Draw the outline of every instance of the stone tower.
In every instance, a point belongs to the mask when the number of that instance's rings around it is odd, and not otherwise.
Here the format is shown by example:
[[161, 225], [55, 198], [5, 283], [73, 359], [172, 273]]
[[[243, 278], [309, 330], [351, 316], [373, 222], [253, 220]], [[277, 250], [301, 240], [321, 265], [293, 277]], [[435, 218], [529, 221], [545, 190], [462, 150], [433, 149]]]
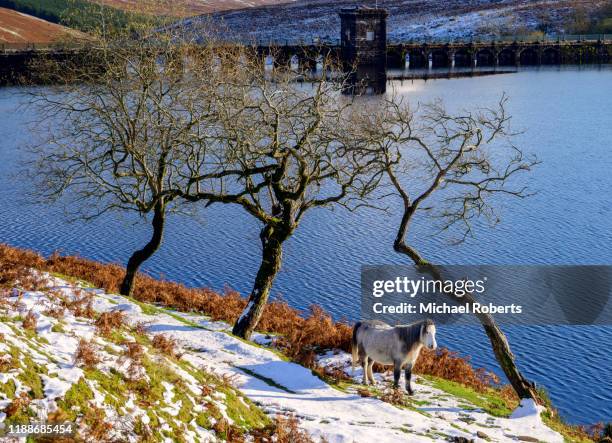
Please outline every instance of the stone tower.
[[360, 64], [372, 64], [386, 61], [386, 47], [387, 43], [386, 26], [386, 20], [389, 14], [386, 10], [372, 8], [361, 7], [357, 8], [343, 8], [339, 14], [341, 19], [341, 47], [343, 60], [353, 65], [356, 62]]
[[341, 9], [339, 14], [341, 19], [341, 54], [344, 71], [354, 73], [355, 80], [369, 84], [368, 89], [359, 88], [359, 93], [367, 92], [378, 93], [384, 93], [386, 82], [386, 58], [387, 46], [386, 23], [388, 12], [383, 9], [361, 7]]

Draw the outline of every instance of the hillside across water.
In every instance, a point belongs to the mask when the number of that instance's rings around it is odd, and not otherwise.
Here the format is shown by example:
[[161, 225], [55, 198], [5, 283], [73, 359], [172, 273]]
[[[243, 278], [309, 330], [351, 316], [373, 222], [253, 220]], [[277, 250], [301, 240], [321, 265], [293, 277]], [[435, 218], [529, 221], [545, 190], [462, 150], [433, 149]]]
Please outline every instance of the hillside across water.
[[63, 39], [78, 37], [81, 34], [64, 26], [49, 22], [39, 18], [9, 9], [4, 8], [0, 8], [0, 44], [5, 43], [32, 43], [36, 44], [57, 42]]

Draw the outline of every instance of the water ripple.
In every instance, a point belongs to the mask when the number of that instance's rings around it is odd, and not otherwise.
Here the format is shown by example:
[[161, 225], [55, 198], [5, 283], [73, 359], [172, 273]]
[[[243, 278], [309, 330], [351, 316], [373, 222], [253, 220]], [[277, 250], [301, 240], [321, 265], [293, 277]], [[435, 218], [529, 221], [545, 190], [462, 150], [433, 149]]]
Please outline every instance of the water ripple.
[[[499, 209], [503, 222], [495, 229], [475, 225], [476, 238], [451, 248], [442, 237], [430, 237], [431, 228], [426, 220], [413, 226], [413, 242], [432, 261], [451, 264], [612, 264], [612, 204], [608, 196], [612, 185], [612, 157], [609, 151], [612, 129], [609, 120], [612, 110], [612, 71], [557, 72], [544, 70], [524, 72], [516, 75], [433, 81], [408, 93], [412, 101], [427, 101], [441, 96], [452, 109], [495, 103], [504, 90], [511, 98], [509, 110], [516, 128], [528, 130], [515, 141], [523, 148], [538, 155], [543, 162], [525, 182], [539, 194], [527, 200], [505, 200]], [[384, 214], [366, 210], [353, 214], [320, 210], [308, 214], [294, 238], [287, 243], [283, 268], [274, 288], [274, 296], [281, 295], [294, 306], [304, 309], [316, 302], [338, 317], [357, 318], [359, 311], [360, 264], [406, 263], [391, 248], [399, 213]], [[2, 210], [0, 241], [49, 253], [57, 249], [106, 262], [125, 262], [132, 250], [147, 241], [148, 225], [131, 218], [119, 219], [107, 217], [88, 224], [67, 224], [59, 209], [27, 206], [14, 199], [25, 192], [28, 184], [9, 179], [18, 168], [22, 144], [28, 140], [25, 124], [29, 114], [15, 111], [20, 99], [14, 89], [0, 89], [0, 206]], [[588, 423], [612, 419], [612, 364], [608, 346], [612, 341], [612, 327], [506, 328], [515, 353], [525, 374], [547, 388], [563, 416], [573, 422]], [[222, 289], [227, 285], [247, 294], [259, 263], [258, 225], [238, 208], [214, 206], [202, 213], [201, 222], [181, 217], [171, 220], [164, 244], [158, 254], [145, 265], [145, 271], [190, 285]], [[440, 344], [472, 356], [474, 363], [498, 370], [485, 335], [479, 328], [446, 327], [440, 330]]]

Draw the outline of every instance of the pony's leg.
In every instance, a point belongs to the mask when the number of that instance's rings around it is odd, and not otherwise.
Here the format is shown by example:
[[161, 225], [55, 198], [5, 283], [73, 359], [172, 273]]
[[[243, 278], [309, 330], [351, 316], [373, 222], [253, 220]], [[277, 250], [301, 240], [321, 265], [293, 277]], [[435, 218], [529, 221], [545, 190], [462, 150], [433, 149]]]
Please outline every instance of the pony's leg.
[[373, 359], [371, 359], [369, 360], [368, 369], [368, 377], [373, 386], [374, 384], [375, 386], [376, 382], [373, 375], [373, 370], [372, 370], [374, 363], [375, 363]]
[[362, 359], [363, 369], [363, 383], [364, 385], [368, 385], [368, 357], [365, 353]]
[[401, 372], [401, 362], [396, 361], [395, 363], [394, 361], [394, 372], [393, 370], [394, 378], [394, 382], [393, 387], [398, 389], [399, 385], [399, 381]]
[[414, 393], [411, 386], [411, 376], [412, 364], [408, 363], [405, 368], [405, 377], [406, 391], [407, 391], [409, 395], [413, 395]]

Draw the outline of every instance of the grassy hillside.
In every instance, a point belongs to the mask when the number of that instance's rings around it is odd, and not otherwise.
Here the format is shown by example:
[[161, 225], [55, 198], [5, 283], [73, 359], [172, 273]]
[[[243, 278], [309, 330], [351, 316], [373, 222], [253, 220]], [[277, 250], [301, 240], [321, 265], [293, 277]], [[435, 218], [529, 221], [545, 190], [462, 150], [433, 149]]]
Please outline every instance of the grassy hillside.
[[[433, 378], [437, 385], [418, 377], [418, 396], [408, 398], [401, 392], [386, 389], [389, 381], [380, 374], [376, 392], [369, 396], [356, 395], [361, 386], [351, 381], [343, 389], [330, 387], [307, 369], [290, 362], [265, 348], [266, 336], [256, 335], [260, 346], [241, 341], [231, 335], [227, 323], [215, 322], [199, 314], [174, 312], [114, 294], [106, 294], [85, 283], [74, 285], [58, 276], [32, 272], [21, 275], [19, 282], [36, 285], [37, 291], [26, 291], [0, 285], [0, 442], [13, 425], [32, 423], [35, 417], [44, 417], [52, 423], [73, 422], [75, 435], [69, 441], [119, 441], [196, 443], [204, 441], [302, 443], [314, 443], [319, 435], [330, 441], [346, 441], [357, 432], [364, 437], [359, 441], [391, 441], [428, 442], [432, 439], [473, 438], [480, 433], [498, 441], [505, 436], [559, 443], [563, 438], [543, 425], [535, 412], [526, 421], [508, 418], [513, 409], [494, 393], [480, 394], [464, 386]], [[286, 429], [288, 419], [313, 435], [312, 440], [298, 429]], [[433, 411], [455, 411], [454, 415], [437, 416]], [[335, 356], [345, 360], [348, 354], [339, 353]], [[285, 422], [272, 421], [279, 416], [285, 417]]]
[[12, 9], [52, 22], [68, 26], [86, 32], [98, 29], [102, 23], [114, 28], [126, 29], [132, 26], [136, 26], [141, 23], [160, 19], [123, 11], [107, 6], [101, 5], [84, 0], [0, 0], [0, 7]]
[[[143, 332], [115, 322], [115, 327], [104, 332], [99, 325], [112, 316], [90, 312], [98, 318], [74, 317], [67, 314], [59, 318], [60, 309], [53, 312], [56, 317], [2, 317], [0, 324], [0, 346], [3, 356], [0, 362], [0, 371], [4, 382], [0, 391], [0, 401], [5, 406], [0, 441], [8, 425], [27, 424], [42, 409], [51, 421], [77, 423], [76, 434], [88, 441], [127, 441], [128, 436], [146, 442], [163, 441], [169, 437], [179, 442], [206, 441], [215, 435], [222, 440], [264, 431], [272, 422], [260, 409], [233, 387], [229, 379], [218, 376], [181, 359], [172, 349], [175, 343], [161, 334], [151, 338]], [[51, 320], [48, 333], [39, 333], [44, 324], [47, 319]], [[112, 314], [120, 323], [123, 317]]]

